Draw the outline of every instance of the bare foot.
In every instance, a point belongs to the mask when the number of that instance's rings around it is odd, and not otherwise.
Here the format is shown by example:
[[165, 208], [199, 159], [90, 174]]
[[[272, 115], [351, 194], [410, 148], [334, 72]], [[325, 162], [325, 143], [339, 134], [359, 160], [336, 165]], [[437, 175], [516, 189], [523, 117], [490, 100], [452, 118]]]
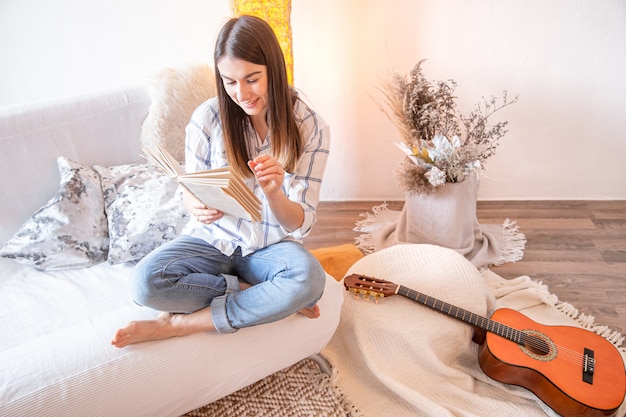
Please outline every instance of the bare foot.
[[320, 310], [318, 305], [317, 304], [312, 307], [308, 307], [301, 310], [298, 312], [308, 318], [318, 318], [320, 315]]
[[[215, 330], [212, 320], [210, 307], [205, 308], [189, 314], [173, 314], [166, 312], [161, 313], [156, 319], [140, 321], [132, 321], [125, 327], [118, 330], [115, 334], [111, 342], [113, 346], [120, 348], [136, 343], [164, 339], [179, 336], [183, 336], [199, 332]], [[240, 291], [253, 286], [245, 282], [239, 281]]]
[[125, 327], [118, 330], [115, 334], [111, 342], [112, 345], [119, 348], [132, 344], [145, 341], [156, 340], [175, 336], [173, 329], [170, 325], [172, 314], [165, 312], [152, 320], [136, 321], [132, 321]]
[[113, 346], [120, 348], [136, 343], [164, 339], [179, 336], [183, 336], [199, 332], [215, 330], [211, 318], [210, 306], [190, 314], [172, 314], [165, 312], [161, 313], [158, 317], [152, 320], [136, 321], [132, 321], [125, 327], [118, 330], [115, 334], [111, 342]]

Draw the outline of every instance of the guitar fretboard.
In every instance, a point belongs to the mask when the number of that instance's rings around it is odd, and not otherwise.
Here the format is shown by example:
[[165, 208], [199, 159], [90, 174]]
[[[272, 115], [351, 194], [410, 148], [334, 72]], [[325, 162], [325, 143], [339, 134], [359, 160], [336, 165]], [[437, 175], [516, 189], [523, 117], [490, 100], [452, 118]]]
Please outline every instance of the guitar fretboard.
[[419, 303], [471, 325], [498, 335], [516, 343], [521, 345], [525, 345], [529, 336], [525, 333], [511, 327], [479, 315], [429, 296], [401, 285], [399, 285], [396, 292], [401, 295]]

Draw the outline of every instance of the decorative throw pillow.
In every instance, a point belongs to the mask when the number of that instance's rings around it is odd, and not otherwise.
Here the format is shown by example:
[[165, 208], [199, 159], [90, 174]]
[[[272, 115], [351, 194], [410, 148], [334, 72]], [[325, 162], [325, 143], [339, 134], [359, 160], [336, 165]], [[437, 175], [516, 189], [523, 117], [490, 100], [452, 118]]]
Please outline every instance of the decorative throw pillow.
[[142, 126], [140, 141], [143, 147], [147, 147], [154, 142], [161, 144], [180, 162], [184, 161], [185, 129], [194, 110], [203, 102], [216, 95], [214, 70], [206, 64], [196, 64], [181, 68], [167, 68], [160, 71], [148, 79], [152, 102], [149, 108], [149, 112]]
[[106, 214], [108, 219], [109, 239], [108, 263], [114, 264], [139, 260], [158, 246], [178, 236], [189, 219], [189, 215], [177, 194], [177, 183], [150, 164], [130, 164], [110, 167], [95, 165], [94, 169], [100, 174]]
[[92, 169], [62, 157], [58, 157], [57, 161], [61, 179], [59, 191], [49, 202], [34, 213], [15, 235], [0, 251], [0, 255], [42, 270], [58, 270], [88, 267], [106, 260], [109, 243], [107, 227], [99, 175]]

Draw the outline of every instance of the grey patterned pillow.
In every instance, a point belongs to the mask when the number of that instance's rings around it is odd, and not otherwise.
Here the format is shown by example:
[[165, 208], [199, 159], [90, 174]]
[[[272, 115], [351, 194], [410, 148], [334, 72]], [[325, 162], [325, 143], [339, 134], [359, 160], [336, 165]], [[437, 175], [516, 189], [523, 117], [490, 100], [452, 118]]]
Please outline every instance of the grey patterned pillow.
[[178, 236], [189, 219], [189, 215], [176, 193], [177, 183], [150, 164], [130, 164], [110, 167], [95, 165], [94, 169], [100, 174], [106, 214], [108, 220], [109, 240], [108, 262], [112, 264], [139, 260], [158, 246]]
[[109, 244], [107, 225], [99, 176], [94, 170], [60, 156], [57, 161], [61, 179], [59, 192], [45, 205], [38, 210], [34, 214], [6, 244], [0, 251], [0, 256], [13, 259], [20, 263], [27, 264], [42, 270], [60, 270], [87, 267], [106, 261]]

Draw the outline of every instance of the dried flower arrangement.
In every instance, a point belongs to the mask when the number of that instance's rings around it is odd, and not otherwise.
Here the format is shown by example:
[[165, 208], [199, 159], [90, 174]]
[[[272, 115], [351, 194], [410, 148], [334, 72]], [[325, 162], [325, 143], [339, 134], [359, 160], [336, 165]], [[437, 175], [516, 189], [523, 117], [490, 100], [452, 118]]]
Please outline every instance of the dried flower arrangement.
[[440, 81], [433, 84], [424, 75], [421, 67], [423, 59], [414, 66], [407, 77], [394, 72], [381, 88], [387, 107], [383, 110], [395, 124], [404, 141], [395, 143], [409, 157], [400, 163], [395, 174], [403, 191], [411, 193], [424, 193], [448, 182], [462, 182], [470, 172], [482, 173], [485, 160], [494, 154], [500, 138], [506, 134], [508, 122], [504, 121], [491, 126], [487, 123], [490, 116], [505, 107], [517, 101], [517, 95], [509, 102], [506, 90], [503, 94], [502, 103], [498, 105], [496, 97], [482, 99], [467, 117], [457, 113], [454, 92], [457, 84], [454, 80]]

